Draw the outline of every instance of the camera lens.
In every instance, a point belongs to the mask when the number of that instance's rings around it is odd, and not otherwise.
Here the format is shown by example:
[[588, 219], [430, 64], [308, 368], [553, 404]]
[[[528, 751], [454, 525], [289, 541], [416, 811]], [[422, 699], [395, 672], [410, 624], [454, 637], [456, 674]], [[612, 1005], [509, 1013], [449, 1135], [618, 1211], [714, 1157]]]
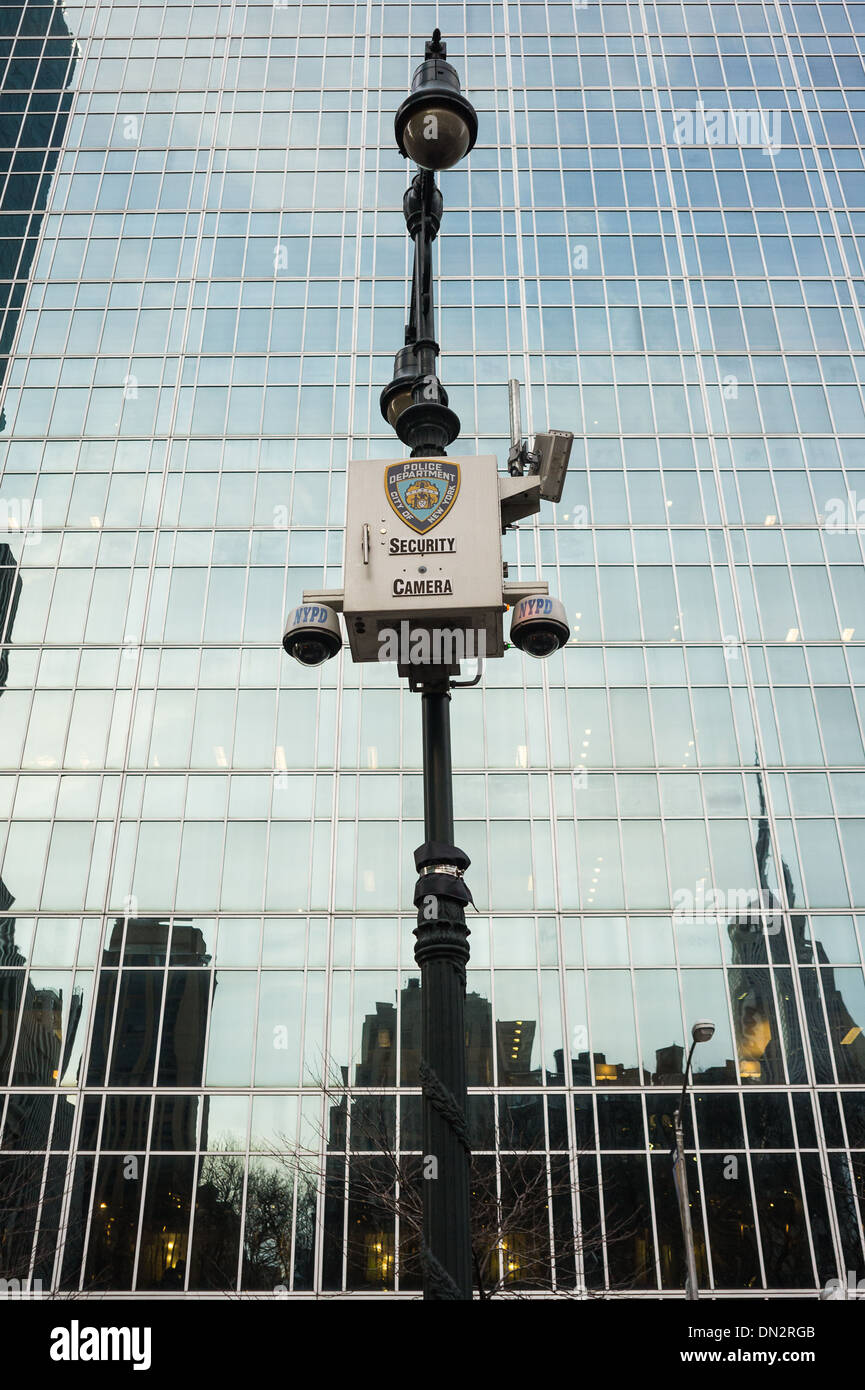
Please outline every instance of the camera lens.
[[300, 636], [292, 645], [291, 654], [304, 665], [315, 666], [323, 663], [329, 655], [326, 644], [319, 638], [312, 636]]
[[556, 634], [548, 628], [527, 632], [523, 640], [523, 649], [530, 655], [537, 658], [545, 658], [557, 650], [559, 644]]
[[341, 648], [342, 640], [337, 611], [327, 605], [309, 600], [296, 607], [289, 616], [283, 635], [282, 643], [286, 654], [307, 667], [315, 667], [337, 655]]

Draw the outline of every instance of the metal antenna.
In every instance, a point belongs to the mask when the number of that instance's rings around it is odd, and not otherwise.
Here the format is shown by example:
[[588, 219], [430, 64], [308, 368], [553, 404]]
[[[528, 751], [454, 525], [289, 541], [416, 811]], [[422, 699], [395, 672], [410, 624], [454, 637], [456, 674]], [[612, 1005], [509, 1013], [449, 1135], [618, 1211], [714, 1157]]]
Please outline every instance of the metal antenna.
[[518, 379], [512, 378], [508, 382], [511, 443], [507, 463], [509, 474], [514, 477], [524, 477], [526, 473], [535, 474], [540, 470], [540, 456], [528, 448], [528, 443], [522, 438], [520, 397], [521, 389]]
[[517, 379], [513, 378], [509, 380], [509, 405], [511, 446], [519, 446], [522, 440], [521, 417], [520, 384]]
[[510, 475], [516, 477], [525, 476], [525, 467], [521, 423], [520, 382], [515, 378], [510, 378], [508, 384], [511, 446], [509, 451], [507, 463]]

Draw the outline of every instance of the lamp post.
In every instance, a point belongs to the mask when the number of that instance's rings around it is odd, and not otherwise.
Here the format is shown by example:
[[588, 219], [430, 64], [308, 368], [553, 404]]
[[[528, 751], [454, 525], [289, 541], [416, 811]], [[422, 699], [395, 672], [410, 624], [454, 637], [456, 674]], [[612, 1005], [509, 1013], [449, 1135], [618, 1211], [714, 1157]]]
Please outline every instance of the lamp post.
[[686, 1298], [693, 1300], [699, 1299], [696, 1260], [685, 1157], [683, 1129], [683, 1113], [692, 1058], [696, 1045], [700, 1042], [709, 1041], [715, 1032], [714, 1024], [707, 1020], [700, 1020], [692, 1026], [692, 1041], [684, 1070], [683, 1085], [678, 1105], [674, 1113], [674, 1143], [672, 1155], [673, 1173], [677, 1193], [686, 1259]]
[[380, 393], [381, 412], [404, 443], [411, 447], [411, 456], [444, 456], [446, 448], [459, 434], [460, 420], [448, 406], [448, 396], [437, 376], [438, 345], [435, 334], [432, 264], [432, 244], [438, 232], [443, 210], [442, 196], [435, 182], [435, 172], [453, 167], [475, 144], [479, 120], [473, 107], [461, 91], [458, 73], [446, 60], [446, 47], [437, 28], [425, 47], [425, 58], [413, 75], [411, 92], [395, 114], [395, 140], [402, 155], [418, 164], [418, 170], [404, 196], [403, 211], [408, 233], [414, 244], [413, 277], [408, 321], [405, 332], [405, 345], [396, 355], [393, 381]]
[[[414, 896], [418, 911], [415, 958], [421, 972], [421, 1061], [424, 1166], [422, 1257], [425, 1300], [472, 1299], [472, 1258], [469, 1209], [470, 1151], [466, 1118], [466, 1075], [464, 1006], [469, 933], [465, 921], [465, 903], [471, 899], [462, 877], [470, 861], [454, 841], [448, 678], [445, 673], [422, 684], [422, 733], [425, 841], [414, 854], [419, 876]], [[381, 413], [415, 457], [445, 456], [446, 447], [459, 435], [460, 423], [438, 378], [431, 248], [439, 229], [443, 207], [434, 172], [452, 167], [475, 145], [478, 115], [461, 91], [458, 74], [446, 60], [446, 47], [437, 28], [412, 79], [412, 90], [395, 115], [395, 137], [401, 153], [419, 166], [402, 202], [406, 226], [415, 248], [406, 345], [396, 353], [393, 381], [381, 393]]]
[[[541, 500], [560, 501], [573, 434], [552, 429], [523, 442], [512, 403], [513, 440], [504, 477], [492, 455], [447, 459], [446, 448], [459, 435], [460, 423], [438, 378], [431, 249], [444, 211], [434, 173], [454, 166], [475, 144], [478, 122], [436, 28], [394, 121], [397, 146], [419, 166], [402, 202], [406, 225], [415, 250], [405, 342], [395, 355], [393, 379], [380, 395], [381, 413], [412, 454], [402, 461], [351, 459], [347, 476], [343, 588], [308, 591], [290, 614], [282, 637], [285, 652], [308, 668], [334, 657], [342, 648], [341, 614], [355, 662], [393, 661], [413, 692], [421, 693], [425, 841], [415, 852], [416, 961], [421, 971], [421, 1044], [419, 1068], [423, 1118], [423, 1220], [421, 1250], [425, 1300], [471, 1300], [472, 1260], [469, 1205], [470, 1153], [466, 1115], [465, 985], [469, 952], [465, 908], [472, 898], [463, 877], [471, 860], [454, 843], [449, 707], [451, 688], [479, 683], [483, 658], [504, 656], [503, 614], [511, 610], [510, 644], [534, 658], [545, 659], [565, 645], [571, 632], [563, 603], [550, 596], [546, 580], [507, 578], [500, 537], [517, 522], [540, 512]], [[458, 680], [460, 661], [477, 658], [478, 670], [473, 680]]]

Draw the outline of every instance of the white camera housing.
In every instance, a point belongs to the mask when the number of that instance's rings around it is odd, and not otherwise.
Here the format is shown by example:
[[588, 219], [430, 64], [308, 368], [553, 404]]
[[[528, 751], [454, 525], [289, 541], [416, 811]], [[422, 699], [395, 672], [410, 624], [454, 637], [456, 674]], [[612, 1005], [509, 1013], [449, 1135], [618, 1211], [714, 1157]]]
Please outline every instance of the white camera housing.
[[538, 659], [544, 659], [565, 646], [571, 634], [564, 606], [559, 600], [548, 596], [532, 596], [521, 599], [513, 609], [510, 630], [510, 640], [517, 648]]
[[288, 619], [282, 641], [285, 651], [302, 665], [310, 667], [319, 665], [336, 655], [344, 644], [337, 611], [327, 605], [315, 602], [305, 603], [294, 608]]

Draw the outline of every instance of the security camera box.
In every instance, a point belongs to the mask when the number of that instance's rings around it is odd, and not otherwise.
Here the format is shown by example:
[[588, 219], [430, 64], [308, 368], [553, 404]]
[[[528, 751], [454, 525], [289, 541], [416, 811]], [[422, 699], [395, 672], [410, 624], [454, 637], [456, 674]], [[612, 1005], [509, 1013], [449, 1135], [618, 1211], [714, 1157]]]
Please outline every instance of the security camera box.
[[496, 457], [490, 456], [448, 458], [438, 457], [351, 461], [348, 470], [344, 570], [344, 616], [354, 661], [382, 660], [382, 630], [399, 632], [404, 619], [410, 624], [409, 631], [446, 629], [472, 635], [486, 657], [503, 655], [503, 595], [501, 528]]

